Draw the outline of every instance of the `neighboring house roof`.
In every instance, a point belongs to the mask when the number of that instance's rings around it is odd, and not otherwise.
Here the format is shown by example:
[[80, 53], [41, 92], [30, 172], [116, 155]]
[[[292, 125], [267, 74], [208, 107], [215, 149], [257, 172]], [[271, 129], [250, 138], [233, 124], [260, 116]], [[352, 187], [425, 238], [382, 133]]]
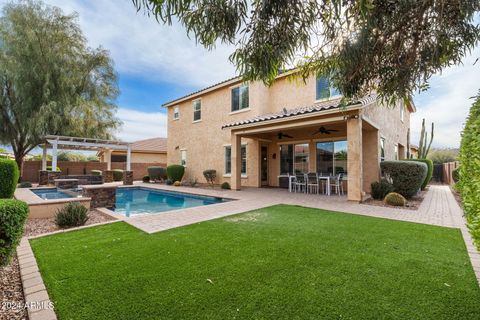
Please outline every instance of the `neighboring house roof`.
[[134, 152], [157, 153], [166, 153], [167, 151], [167, 138], [166, 138], [156, 137], [158, 138], [154, 138], [142, 140], [137, 141], [132, 143], [132, 151]]
[[[262, 115], [247, 119], [225, 124], [222, 127], [222, 129], [232, 127], [255, 123], [267, 121], [276, 119], [292, 117], [297, 115], [317, 113], [329, 110], [342, 108], [341, 99], [331, 100], [319, 103], [314, 104], [309, 106], [300, 107], [292, 109], [288, 109], [284, 108], [283, 111]], [[373, 94], [364, 97], [360, 99], [349, 104], [348, 106], [359, 105], [363, 106], [371, 103], [376, 100], [377, 95]]]

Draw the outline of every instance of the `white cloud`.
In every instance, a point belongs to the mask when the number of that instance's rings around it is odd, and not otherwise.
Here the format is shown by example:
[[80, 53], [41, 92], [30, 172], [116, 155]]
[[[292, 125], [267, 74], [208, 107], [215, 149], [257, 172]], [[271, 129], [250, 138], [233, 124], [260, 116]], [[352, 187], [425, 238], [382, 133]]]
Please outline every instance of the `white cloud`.
[[151, 79], [198, 87], [206, 86], [235, 75], [235, 69], [228, 59], [229, 54], [233, 51], [233, 47], [219, 44], [213, 51], [206, 50], [200, 45], [196, 45], [194, 39], [189, 39], [184, 28], [178, 23], [168, 26], [157, 23], [154, 17], [148, 17], [141, 11], [137, 13], [132, 1], [115, 1], [111, 0], [93, 1], [69, 0], [48, 0], [44, 2], [62, 8], [65, 13], [77, 12], [79, 16], [79, 23], [91, 47], [101, 46], [110, 51], [118, 72], [127, 74], [144, 76]]
[[436, 147], [459, 147], [461, 137], [460, 135], [473, 100], [468, 98], [476, 95], [480, 87], [480, 63], [478, 62], [474, 65], [475, 60], [480, 56], [480, 48], [476, 48], [471, 55], [464, 59], [463, 65], [455, 66], [445, 69], [443, 73], [439, 75], [435, 75], [430, 81], [431, 89], [424, 93], [419, 94], [414, 98], [417, 108], [417, 113], [413, 114], [411, 120], [412, 136], [411, 140], [413, 144], [418, 144], [420, 134], [422, 118], [426, 119], [428, 132], [430, 132], [430, 123], [435, 122], [435, 137], [432, 145]]
[[123, 123], [121, 130], [117, 134], [117, 138], [129, 142], [156, 137], [167, 137], [167, 117], [166, 113], [158, 112], [150, 113], [144, 112], [123, 108], [119, 108], [117, 114], [119, 118]]

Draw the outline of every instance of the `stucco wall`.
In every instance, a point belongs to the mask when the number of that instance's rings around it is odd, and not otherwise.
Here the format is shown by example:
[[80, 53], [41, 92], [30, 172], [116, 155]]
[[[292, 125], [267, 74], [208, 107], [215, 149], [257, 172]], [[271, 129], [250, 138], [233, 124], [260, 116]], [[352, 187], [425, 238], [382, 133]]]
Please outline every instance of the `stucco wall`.
[[[242, 83], [238, 82], [203, 94], [198, 97], [193, 97], [168, 107], [168, 139], [167, 164], [179, 164], [181, 151], [185, 149], [187, 153], [186, 178], [197, 178], [200, 182], [204, 182], [203, 171], [207, 169], [217, 169], [217, 183], [230, 182], [230, 177], [224, 174], [224, 147], [231, 144], [230, 129], [221, 130], [223, 124], [251, 118], [255, 116], [292, 108], [311, 105], [316, 102], [315, 77], [311, 76], [305, 83], [300, 79], [293, 79], [289, 77], [278, 78], [270, 88], [266, 87], [260, 82], [249, 83], [249, 109], [231, 112], [231, 89]], [[379, 137], [386, 137], [386, 155], [388, 159], [393, 158], [394, 143], [400, 143], [406, 146], [406, 130], [409, 125], [409, 114], [406, 109], [404, 123], [399, 122], [399, 109], [390, 109], [374, 105], [365, 109], [362, 114], [371, 122], [379, 125]], [[242, 144], [247, 144], [247, 173], [242, 179], [242, 186], [259, 186], [259, 167], [260, 163], [259, 154], [260, 144], [268, 144], [269, 162], [269, 185], [274, 186], [278, 185], [279, 163], [280, 158], [278, 142], [274, 135], [263, 141], [242, 138]], [[196, 98], [201, 100], [201, 120], [193, 122], [193, 102]], [[312, 140], [311, 134], [305, 132], [305, 136], [297, 135], [298, 139]], [[173, 120], [173, 112], [175, 107], [179, 108], [179, 119]], [[314, 167], [315, 155], [311, 154], [311, 166]], [[272, 159], [275, 153], [277, 159]], [[345, 130], [341, 135], [346, 136]]]

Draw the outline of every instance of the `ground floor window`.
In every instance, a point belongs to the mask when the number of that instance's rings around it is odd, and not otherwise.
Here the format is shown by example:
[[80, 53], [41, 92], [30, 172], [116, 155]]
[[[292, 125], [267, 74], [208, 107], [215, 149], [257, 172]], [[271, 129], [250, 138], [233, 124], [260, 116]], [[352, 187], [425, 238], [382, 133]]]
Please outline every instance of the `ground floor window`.
[[380, 140], [380, 161], [385, 161], [385, 140], [386, 139], [382, 138]]
[[306, 142], [305, 144], [284, 144], [280, 146], [280, 174], [288, 174], [309, 173], [309, 146]]
[[399, 154], [398, 145], [396, 145], [394, 146], [395, 156], [395, 160], [399, 160]]
[[187, 162], [187, 151], [185, 150], [181, 150], [181, 164], [182, 166], [186, 166]]
[[[225, 174], [231, 174], [231, 146], [226, 146], [225, 149]], [[242, 145], [241, 148], [241, 174], [245, 175], [247, 171], [246, 150], [246, 145]]]
[[319, 142], [316, 144], [317, 166], [317, 172], [322, 175], [334, 175], [342, 173], [347, 175], [347, 161], [348, 157], [347, 146], [347, 141], [344, 140], [340, 141], [333, 141]]

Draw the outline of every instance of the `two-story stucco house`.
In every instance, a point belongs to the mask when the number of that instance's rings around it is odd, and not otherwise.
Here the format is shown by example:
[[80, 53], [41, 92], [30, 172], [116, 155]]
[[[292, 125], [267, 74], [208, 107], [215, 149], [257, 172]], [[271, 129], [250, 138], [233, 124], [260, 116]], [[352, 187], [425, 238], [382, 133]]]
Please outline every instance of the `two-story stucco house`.
[[340, 105], [340, 97], [338, 91], [331, 87], [327, 79], [312, 76], [305, 82], [292, 79], [290, 72], [279, 76], [269, 88], [259, 81], [243, 83], [241, 78], [233, 78], [164, 104], [168, 111], [168, 145], [167, 164], [183, 164], [186, 168], [186, 177], [203, 179], [203, 170], [216, 169], [218, 183], [230, 182], [232, 189], [239, 190], [242, 186], [257, 187], [269, 186], [274, 187], [283, 186], [284, 177], [298, 173], [316, 172], [324, 174], [346, 174], [348, 200], [361, 201], [370, 190], [370, 183], [378, 180], [380, 175], [379, 162], [384, 160], [401, 159], [406, 156], [407, 134], [410, 124], [410, 113], [416, 112], [413, 103], [398, 102], [395, 108], [381, 106], [374, 95], [367, 96], [346, 107]]

